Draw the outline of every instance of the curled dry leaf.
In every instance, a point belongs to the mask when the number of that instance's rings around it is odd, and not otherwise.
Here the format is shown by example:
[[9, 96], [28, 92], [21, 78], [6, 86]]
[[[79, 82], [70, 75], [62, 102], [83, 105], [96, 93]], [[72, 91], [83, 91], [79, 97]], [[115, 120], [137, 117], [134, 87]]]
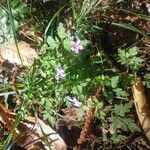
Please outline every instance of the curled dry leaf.
[[147, 100], [146, 101], [146, 97], [143, 85], [142, 86], [142, 81], [140, 77], [136, 77], [135, 80], [135, 82], [132, 88], [134, 102], [136, 109], [137, 114], [142, 127], [145, 132], [146, 135], [150, 142], [150, 111]]
[[[27, 117], [23, 120], [20, 123], [15, 131], [15, 132], [13, 135], [13, 140], [17, 142], [18, 145], [27, 150], [35, 149], [37, 150], [39, 149], [46, 150], [48, 149], [46, 141], [46, 138], [52, 150], [67, 150], [66, 145], [62, 138], [59, 135], [59, 134], [48, 125], [46, 124], [41, 120], [37, 118], [35, 119], [36, 118], [29, 116], [31, 117]], [[16, 114], [11, 111], [4, 106], [5, 105], [0, 104], [0, 121], [5, 127], [8, 131], [10, 130], [12, 126], [15, 119]]]
[[[3, 44], [2, 45], [0, 49], [0, 53], [1, 57], [5, 60], [7, 60], [11, 63], [17, 63], [15, 64], [21, 65], [21, 61], [18, 55], [16, 46], [14, 42], [7, 42]], [[21, 41], [22, 42], [18, 42], [19, 51], [21, 56], [22, 61], [24, 66], [31, 66], [33, 62], [34, 59], [38, 57], [37, 52], [36, 53], [35, 49], [31, 48], [30, 45], [25, 42]]]

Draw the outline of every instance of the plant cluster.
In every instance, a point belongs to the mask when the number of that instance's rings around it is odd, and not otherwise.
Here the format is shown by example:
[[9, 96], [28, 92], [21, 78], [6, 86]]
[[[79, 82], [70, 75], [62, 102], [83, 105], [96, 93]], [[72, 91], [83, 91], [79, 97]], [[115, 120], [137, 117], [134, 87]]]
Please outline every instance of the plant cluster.
[[[48, 23], [45, 18], [41, 22], [38, 20], [34, 23], [38, 28], [41, 24], [42, 32], [45, 22], [49, 24], [45, 28], [44, 39], [39, 56], [30, 68], [26, 68], [19, 77], [17, 88], [21, 85], [20, 103], [16, 108], [17, 116], [13, 127], [12, 132], [8, 133], [8, 137], [5, 144], [9, 144], [13, 132], [22, 118], [29, 114], [32, 110], [34, 114], [43, 119], [49, 124], [55, 128], [59, 127], [59, 120], [66, 117], [62, 109], [70, 109], [75, 108], [76, 112], [75, 121], [84, 123], [87, 114], [87, 110], [94, 110], [92, 118], [93, 124], [96, 122], [100, 123], [101, 135], [99, 143], [104, 142], [118, 143], [125, 140], [127, 133], [134, 132], [140, 132], [140, 129], [136, 123], [134, 117], [130, 111], [134, 109], [131, 94], [131, 87], [134, 82], [135, 77], [140, 65], [143, 61], [139, 56], [139, 48], [135, 44], [129, 47], [125, 45], [119, 47], [117, 52], [114, 52], [114, 58], [121, 69], [112, 69], [112, 62], [109, 62], [108, 58], [104, 52], [103, 46], [94, 39], [94, 35], [99, 39], [100, 32], [105, 34], [103, 29], [107, 23], [107, 25], [120, 27], [134, 32], [144, 37], [147, 37], [147, 35], [130, 24], [112, 21], [112, 23], [106, 22], [107, 18], [100, 20], [100, 23], [94, 20], [94, 16], [97, 12], [104, 16], [111, 11], [110, 8], [116, 8], [116, 5], [124, 4], [124, 0], [112, 0], [103, 4], [103, 2], [98, 0], [89, 0], [78, 1], [72, 0], [67, 4], [62, 6], [58, 1], [60, 7], [57, 12], [56, 12]], [[29, 7], [19, 0], [8, 1], [8, 9], [6, 9], [5, 5], [0, 7], [0, 44], [1, 44], [13, 38], [17, 41], [15, 35], [20, 23], [27, 15], [29, 11]], [[0, 87], [9, 89], [8, 82], [0, 74]], [[66, 14], [66, 20], [62, 17], [60, 17], [60, 13], [63, 12], [69, 6], [67, 13], [71, 14], [71, 21], [69, 21]], [[150, 78], [149, 74], [145, 74], [143, 83], [149, 88], [150, 86]], [[40, 4], [44, 5], [48, 1], [42, 1]], [[44, 17], [41, 12], [39, 12], [40, 16], [36, 17]], [[89, 19], [93, 14], [93, 19]], [[115, 7], [111, 7], [114, 3]], [[0, 70], [1, 73], [4, 70]]]
[[[46, 120], [52, 124], [50, 125], [56, 126], [58, 118], [62, 115], [60, 112], [61, 108], [69, 108], [73, 106], [77, 108], [77, 115], [78, 121], [84, 117], [86, 109], [91, 108], [96, 108], [95, 118], [98, 118], [102, 124], [105, 123], [109, 126], [113, 141], [119, 142], [124, 137], [119, 134], [121, 130], [130, 131], [139, 131], [139, 129], [135, 123], [134, 118], [126, 116], [130, 111], [132, 107], [132, 102], [129, 96], [129, 87], [134, 81], [133, 79], [134, 75], [132, 71], [135, 71], [138, 65], [142, 60], [137, 56], [138, 52], [136, 47], [132, 47], [128, 49], [119, 49], [117, 58], [120, 63], [126, 68], [127, 72], [121, 73], [110, 73], [107, 62], [103, 56], [100, 49], [95, 56], [91, 58], [92, 53], [91, 46], [91, 42], [87, 39], [83, 38], [77, 31], [72, 33], [70, 30], [66, 30], [63, 24], [59, 22], [59, 25], [57, 29], [56, 36], [48, 36], [46, 42], [42, 48], [42, 53], [39, 59], [38, 58], [28, 72], [26, 77], [25, 84], [27, 88], [27, 92], [24, 93], [23, 97], [30, 105], [33, 98], [40, 107], [41, 107], [44, 120]], [[112, 109], [112, 114], [108, 113], [104, 108], [109, 104], [110, 105], [115, 104]], [[89, 103], [88, 98], [94, 94], [94, 98]], [[99, 95], [96, 95], [96, 92], [99, 88]], [[106, 121], [107, 116], [112, 119]]]

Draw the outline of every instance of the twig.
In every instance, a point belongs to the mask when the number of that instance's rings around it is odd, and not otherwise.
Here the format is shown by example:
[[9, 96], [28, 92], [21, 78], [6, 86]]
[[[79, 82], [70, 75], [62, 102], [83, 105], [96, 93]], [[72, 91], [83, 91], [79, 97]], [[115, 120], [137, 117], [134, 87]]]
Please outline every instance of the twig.
[[[6, 92], [0, 93], [0, 97], [5, 96], [5, 97], [11, 95], [12, 95], [17, 93], [14, 91], [10, 91], [12, 92]], [[25, 89], [21, 90], [18, 90], [19, 93], [21, 93], [27, 90]]]

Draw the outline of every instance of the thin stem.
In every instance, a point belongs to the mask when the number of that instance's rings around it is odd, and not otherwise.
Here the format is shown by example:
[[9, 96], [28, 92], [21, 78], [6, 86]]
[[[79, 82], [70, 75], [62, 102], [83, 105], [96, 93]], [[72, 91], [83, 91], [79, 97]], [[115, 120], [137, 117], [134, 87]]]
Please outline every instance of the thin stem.
[[21, 56], [17, 42], [17, 40], [15, 30], [15, 26], [12, 12], [11, 7], [10, 0], [7, 0], [7, 5], [9, 13], [10, 21], [11, 21], [11, 25], [13, 33], [13, 36], [17, 50], [17, 54], [20, 60], [22, 66], [23, 66], [23, 62]]

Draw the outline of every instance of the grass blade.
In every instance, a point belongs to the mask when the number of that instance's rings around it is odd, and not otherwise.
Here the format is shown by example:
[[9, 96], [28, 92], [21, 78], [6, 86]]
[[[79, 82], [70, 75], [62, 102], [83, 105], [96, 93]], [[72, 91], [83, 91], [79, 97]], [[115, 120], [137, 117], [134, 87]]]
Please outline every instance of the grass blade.
[[53, 16], [51, 20], [49, 22], [45, 30], [44, 35], [44, 39], [46, 39], [46, 36], [49, 29], [51, 25], [54, 20], [64, 8], [65, 6], [65, 5], [60, 8], [59, 9]]
[[130, 30], [139, 34], [146, 38], [149, 38], [149, 36], [145, 33], [141, 31], [137, 28], [130, 24], [124, 23], [120, 23], [112, 22], [111, 25], [117, 26], [122, 28]]
[[10, 1], [11, 2], [10, 0], [7, 0], [7, 5], [9, 13], [10, 21], [11, 21], [11, 25], [13, 33], [13, 35], [16, 47], [18, 56], [20, 60], [22, 67], [23, 65], [23, 63], [20, 52], [19, 53], [19, 48], [17, 42], [16, 33], [14, 21], [12, 12], [11, 7]]
[[131, 14], [137, 16], [142, 19], [148, 21], [150, 21], [150, 16], [138, 13], [136, 13], [132, 11], [124, 9], [119, 9], [117, 10], [123, 12], [127, 14]]

